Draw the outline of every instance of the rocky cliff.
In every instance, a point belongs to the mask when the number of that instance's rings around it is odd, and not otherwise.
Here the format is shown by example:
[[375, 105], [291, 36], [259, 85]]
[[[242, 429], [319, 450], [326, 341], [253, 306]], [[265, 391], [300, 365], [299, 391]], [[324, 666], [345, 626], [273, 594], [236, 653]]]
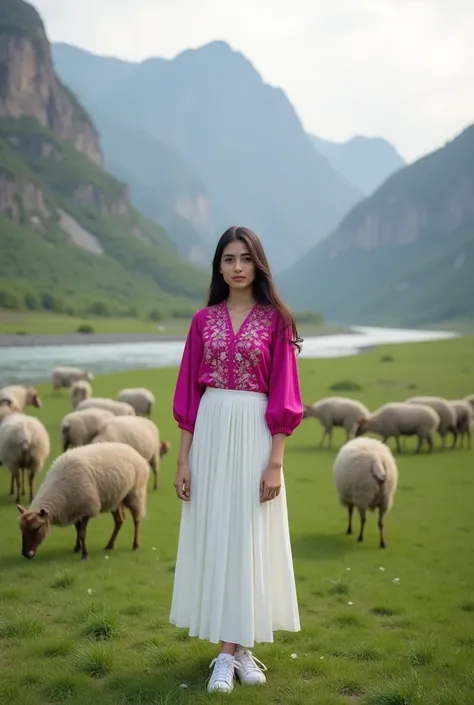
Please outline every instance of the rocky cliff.
[[17, 118], [25, 116], [33, 117], [42, 125], [48, 128], [58, 137], [71, 143], [76, 149], [97, 164], [102, 166], [103, 160], [98, 138], [91, 121], [72, 93], [64, 87], [55, 75], [49, 49], [49, 45], [40, 16], [32, 6], [20, 0], [0, 0], [0, 117], [10, 117]]

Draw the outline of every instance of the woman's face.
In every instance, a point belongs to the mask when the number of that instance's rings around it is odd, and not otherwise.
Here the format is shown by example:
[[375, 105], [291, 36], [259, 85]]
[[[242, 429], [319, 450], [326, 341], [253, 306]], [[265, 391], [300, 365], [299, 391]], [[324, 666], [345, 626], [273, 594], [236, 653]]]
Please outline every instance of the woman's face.
[[225, 247], [221, 259], [220, 270], [225, 281], [230, 288], [243, 290], [251, 286], [255, 278], [255, 266], [245, 242], [235, 241]]

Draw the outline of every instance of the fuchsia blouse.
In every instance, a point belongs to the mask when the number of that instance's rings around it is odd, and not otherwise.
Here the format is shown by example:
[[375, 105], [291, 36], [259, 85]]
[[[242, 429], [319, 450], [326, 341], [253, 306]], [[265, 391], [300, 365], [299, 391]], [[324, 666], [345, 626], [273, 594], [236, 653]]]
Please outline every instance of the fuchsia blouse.
[[226, 302], [204, 308], [194, 314], [187, 337], [178, 375], [173, 404], [173, 415], [180, 428], [193, 433], [201, 396], [207, 387], [258, 392], [269, 395], [265, 418], [272, 435], [279, 433], [290, 435], [301, 422], [303, 410], [296, 358], [296, 348], [288, 341], [290, 330], [281, 326], [279, 313], [270, 305], [257, 303], [245, 319], [238, 332], [234, 334]]

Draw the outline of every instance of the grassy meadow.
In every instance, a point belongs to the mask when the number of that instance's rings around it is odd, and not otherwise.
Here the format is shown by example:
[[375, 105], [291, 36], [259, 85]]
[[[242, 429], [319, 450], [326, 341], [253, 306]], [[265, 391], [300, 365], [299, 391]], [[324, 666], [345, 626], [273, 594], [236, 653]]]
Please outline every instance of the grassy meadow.
[[[114, 523], [108, 514], [90, 522], [88, 530], [89, 561], [83, 563], [73, 551], [75, 528], [54, 528], [31, 563], [22, 558], [17, 510], [9, 494], [9, 474], [0, 467], [0, 704], [37, 705], [66, 702], [75, 705], [179, 705], [187, 703], [224, 702], [289, 705], [308, 703], [331, 705], [470, 705], [474, 702], [474, 450], [439, 451], [415, 456], [412, 438], [398, 461], [400, 480], [394, 506], [386, 521], [387, 550], [379, 550], [375, 516], [369, 515], [364, 544], [356, 544], [356, 536], [346, 537], [346, 511], [338, 504], [331, 473], [335, 453], [345, 439], [342, 431], [335, 430], [333, 450], [319, 449], [322, 428], [312, 419], [306, 420], [288, 441], [285, 466], [293, 551], [302, 625], [301, 633], [277, 633], [274, 645], [255, 646], [255, 653], [268, 667], [268, 684], [262, 688], [246, 688], [237, 683], [232, 696], [206, 694], [206, 681], [217, 646], [191, 638], [168, 624], [180, 508], [172, 487], [179, 434], [170, 413], [176, 370], [162, 369], [105, 375], [94, 380], [95, 395], [113, 395], [123, 386], [144, 385], [154, 390], [158, 401], [154, 416], [164, 439], [172, 441], [171, 453], [163, 458], [158, 492], [149, 491], [148, 516], [142, 525], [141, 550], [132, 553], [132, 523], [128, 516], [112, 553], [103, 552]], [[386, 346], [355, 357], [331, 360], [300, 360], [301, 384], [306, 403], [333, 393], [329, 387], [343, 381], [358, 384], [361, 391], [350, 393], [373, 409], [384, 402], [423, 393], [458, 398], [474, 392], [474, 337], [432, 343]], [[69, 409], [68, 396], [53, 397], [49, 385], [42, 385], [43, 409], [33, 411], [51, 432], [53, 458], [59, 451], [59, 421]]]

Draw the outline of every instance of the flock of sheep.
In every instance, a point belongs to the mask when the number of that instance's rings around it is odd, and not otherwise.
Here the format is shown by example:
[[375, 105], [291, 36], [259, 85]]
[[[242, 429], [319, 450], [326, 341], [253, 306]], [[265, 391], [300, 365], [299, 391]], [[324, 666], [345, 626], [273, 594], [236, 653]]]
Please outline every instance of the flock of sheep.
[[[12, 385], [0, 389], [0, 463], [6, 466], [11, 474], [10, 495], [16, 494], [23, 543], [22, 555], [31, 559], [53, 525], [64, 526], [74, 524], [76, 529], [75, 551], [87, 558], [86, 528], [89, 520], [102, 512], [111, 512], [114, 520], [114, 530], [106, 548], [111, 551], [124, 519], [124, 508], [130, 509], [134, 524], [133, 550], [139, 548], [139, 526], [145, 512], [150, 466], [154, 475], [153, 489], [157, 489], [160, 460], [169, 450], [170, 442], [161, 441], [158, 428], [150, 418], [155, 400], [150, 390], [143, 388], [121, 389], [116, 399], [93, 397], [91, 383], [93, 375], [85, 370], [69, 367], [57, 367], [52, 372], [53, 391], [59, 393], [62, 388], [68, 388], [73, 410], [64, 417], [60, 425], [62, 452], [54, 461], [36, 495], [34, 491], [35, 478], [43, 468], [51, 450], [49, 434], [40, 420], [24, 412], [28, 405], [40, 408], [42, 403], [38, 392], [32, 386]], [[21, 495], [25, 494], [25, 472], [29, 482], [29, 508], [25, 509], [19, 504]]]
[[[73, 410], [64, 417], [60, 425], [62, 452], [54, 461], [36, 496], [34, 492], [35, 477], [43, 468], [51, 449], [48, 432], [40, 420], [24, 412], [28, 405], [40, 408], [42, 404], [38, 393], [32, 386], [12, 385], [0, 389], [0, 461], [11, 473], [10, 495], [16, 494], [23, 543], [22, 555], [32, 559], [52, 525], [64, 526], [74, 524], [76, 529], [75, 551], [88, 558], [86, 529], [89, 520], [102, 512], [112, 512], [115, 527], [106, 548], [111, 551], [124, 520], [124, 509], [129, 508], [134, 524], [133, 550], [139, 548], [139, 528], [145, 509], [150, 466], [154, 476], [153, 488], [157, 490], [160, 461], [170, 448], [169, 442], [161, 441], [158, 428], [150, 418], [155, 400], [151, 391], [145, 388], [130, 388], [119, 391], [116, 399], [93, 397], [91, 383], [93, 375], [85, 370], [71, 367], [57, 367], [52, 372], [53, 391], [68, 389]], [[333, 475], [340, 502], [348, 509], [348, 534], [352, 533], [353, 510], [357, 507], [360, 517], [359, 542], [363, 541], [367, 510], [379, 510], [380, 548], [385, 548], [384, 516], [391, 508], [398, 481], [397, 463], [386, 441], [395, 438], [398, 453], [402, 452], [400, 438], [417, 436], [417, 453], [426, 441], [429, 453], [433, 450], [435, 432], [441, 437], [441, 447], [445, 449], [448, 433], [453, 435], [453, 449], [459, 440], [471, 447], [471, 429], [474, 417], [474, 394], [462, 400], [448, 400], [435, 396], [412, 397], [403, 402], [387, 403], [372, 413], [361, 402], [345, 397], [329, 397], [304, 407], [303, 418], [316, 418], [323, 427], [322, 446], [327, 435], [330, 448], [333, 430], [337, 426], [346, 430], [346, 442], [334, 458]], [[29, 509], [18, 504], [25, 493], [25, 472], [29, 482]], [[369, 432], [381, 435], [381, 440], [360, 437]]]
[[[425, 441], [429, 452], [433, 450], [435, 432], [440, 436], [442, 450], [446, 447], [447, 434], [451, 433], [453, 437], [452, 448], [456, 447], [459, 438], [462, 449], [466, 437], [467, 447], [471, 449], [471, 432], [474, 419], [474, 394], [462, 400], [447, 400], [441, 397], [429, 396], [412, 397], [403, 402], [393, 402], [385, 404], [372, 413], [359, 401], [344, 397], [327, 397], [304, 407], [303, 418], [316, 418], [324, 428], [321, 445], [328, 436], [328, 447], [331, 447], [333, 427], [342, 427], [346, 432], [346, 442], [335, 457], [333, 475], [340, 502], [348, 509], [348, 523], [347, 534], [351, 534], [353, 509], [357, 507], [360, 517], [360, 530], [358, 541], [363, 541], [367, 510], [379, 509], [378, 524], [380, 536], [380, 547], [385, 549], [384, 528], [384, 516], [391, 509], [398, 482], [398, 473], [396, 461], [387, 443], [389, 438], [395, 438], [398, 453], [402, 452], [400, 438], [415, 436], [419, 439], [415, 453], [420, 452]], [[382, 440], [361, 437], [368, 432], [381, 436]]]

